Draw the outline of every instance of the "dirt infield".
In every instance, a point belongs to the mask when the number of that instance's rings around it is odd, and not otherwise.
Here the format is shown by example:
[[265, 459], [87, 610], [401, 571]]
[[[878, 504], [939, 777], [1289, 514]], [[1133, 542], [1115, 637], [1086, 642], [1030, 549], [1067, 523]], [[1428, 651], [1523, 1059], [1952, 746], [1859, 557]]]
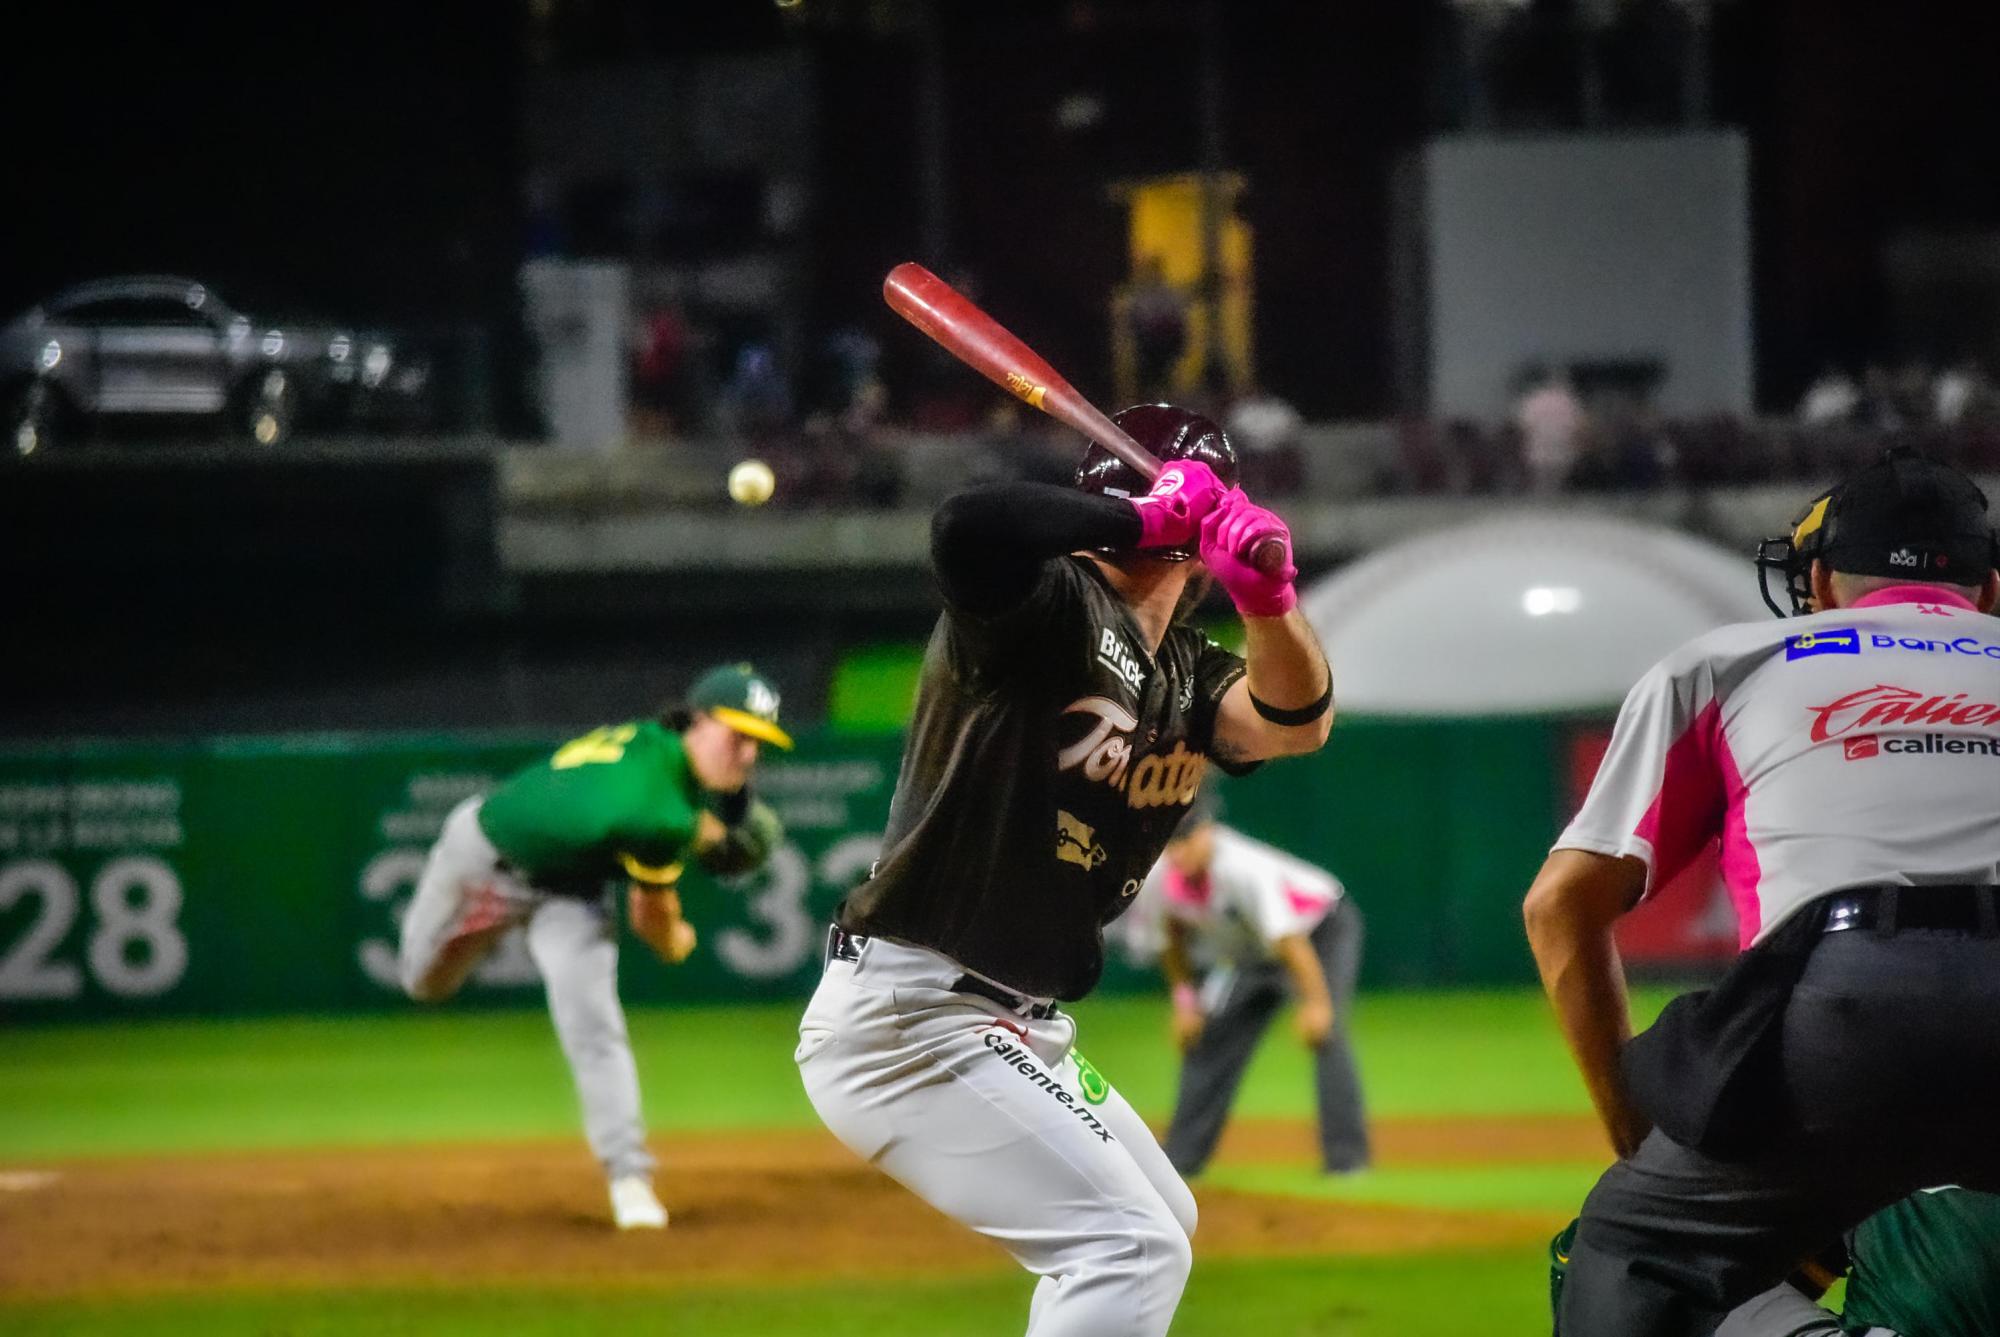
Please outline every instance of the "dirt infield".
[[[946, 1274], [1004, 1265], [994, 1247], [940, 1217], [820, 1133], [659, 1137], [662, 1192], [674, 1215], [668, 1232], [620, 1235], [609, 1228], [601, 1183], [578, 1141], [92, 1161], [0, 1169], [0, 1291], [19, 1299], [261, 1288], [509, 1284], [645, 1288], [831, 1276]], [[1448, 1211], [1310, 1201], [1209, 1189], [1200, 1191], [1199, 1253], [1208, 1255], [1381, 1254], [1540, 1240], [1549, 1228], [1541, 1213]], [[1604, 1150], [1587, 1120], [1540, 1119], [1386, 1122], [1376, 1132], [1384, 1165], [1449, 1165], [1591, 1159]], [[1233, 1130], [1221, 1153], [1225, 1161], [1312, 1164], [1312, 1130], [1304, 1124], [1248, 1123]]]

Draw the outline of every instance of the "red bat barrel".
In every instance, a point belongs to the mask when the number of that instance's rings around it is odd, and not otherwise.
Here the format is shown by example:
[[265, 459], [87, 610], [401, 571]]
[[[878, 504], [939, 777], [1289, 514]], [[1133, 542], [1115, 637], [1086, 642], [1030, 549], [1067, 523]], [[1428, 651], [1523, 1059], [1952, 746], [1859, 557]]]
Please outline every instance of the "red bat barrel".
[[[1085, 398], [1034, 351], [965, 296], [920, 264], [904, 261], [886, 275], [882, 289], [888, 306], [938, 344], [1012, 395], [1068, 425], [1117, 456], [1149, 481], [1158, 475], [1160, 462]], [[1274, 534], [1253, 543], [1251, 562], [1269, 574], [1286, 564], [1285, 545]]]

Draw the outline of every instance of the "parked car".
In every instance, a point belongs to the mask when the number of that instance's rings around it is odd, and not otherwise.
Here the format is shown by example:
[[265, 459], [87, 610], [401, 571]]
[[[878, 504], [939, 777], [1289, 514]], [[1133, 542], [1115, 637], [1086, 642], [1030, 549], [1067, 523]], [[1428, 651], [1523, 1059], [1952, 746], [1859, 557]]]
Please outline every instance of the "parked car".
[[170, 276], [136, 276], [95, 281], [66, 290], [0, 329], [0, 406], [4, 406], [6, 438], [16, 456], [31, 456], [115, 422], [199, 422], [228, 436], [274, 447], [291, 436], [303, 420], [339, 425], [418, 415], [426, 395], [430, 373], [423, 359], [401, 353], [388, 340], [321, 325], [261, 324], [227, 304], [202, 282]]

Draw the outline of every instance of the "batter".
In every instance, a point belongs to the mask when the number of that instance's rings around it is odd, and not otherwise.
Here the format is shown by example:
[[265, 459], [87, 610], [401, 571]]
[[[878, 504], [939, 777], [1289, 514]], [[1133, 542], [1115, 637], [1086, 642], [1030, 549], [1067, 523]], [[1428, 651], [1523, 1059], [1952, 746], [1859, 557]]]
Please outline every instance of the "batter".
[[[798, 1060], [809, 1099], [836, 1136], [943, 1212], [997, 1242], [1039, 1277], [1028, 1322], [1033, 1337], [1154, 1337], [1167, 1331], [1190, 1270], [1195, 1201], [1144, 1124], [1110, 1083], [1076, 1052], [1076, 1025], [1059, 1005], [1088, 993], [1103, 970], [1102, 926], [1123, 911], [1196, 794], [1210, 759], [1239, 770], [1262, 758], [1318, 748], [1331, 725], [1331, 678], [1314, 635], [1297, 611], [1283, 523], [1233, 489], [1236, 456], [1220, 429], [1200, 415], [1158, 404], [1125, 410], [1118, 423], [1169, 465], [1149, 493], [1128, 467], [1093, 449], [1071, 489], [1025, 483], [981, 489], [948, 500], [933, 523], [933, 562], [947, 605], [930, 642], [881, 861], [837, 912], [826, 974], [802, 1021]], [[1198, 554], [1244, 616], [1248, 664], [1175, 620]], [[1257, 571], [1246, 556], [1265, 535], [1282, 536], [1287, 558], [1276, 576]]]

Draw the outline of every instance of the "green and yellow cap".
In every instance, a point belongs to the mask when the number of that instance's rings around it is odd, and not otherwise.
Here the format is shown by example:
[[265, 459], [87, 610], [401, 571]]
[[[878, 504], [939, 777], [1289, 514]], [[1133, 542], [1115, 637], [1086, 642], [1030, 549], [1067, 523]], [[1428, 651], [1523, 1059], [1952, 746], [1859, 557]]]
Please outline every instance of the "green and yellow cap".
[[747, 662], [717, 666], [703, 674], [690, 689], [684, 702], [688, 713], [705, 712], [737, 732], [787, 750], [794, 748], [793, 739], [777, 724], [780, 701], [779, 692]]

